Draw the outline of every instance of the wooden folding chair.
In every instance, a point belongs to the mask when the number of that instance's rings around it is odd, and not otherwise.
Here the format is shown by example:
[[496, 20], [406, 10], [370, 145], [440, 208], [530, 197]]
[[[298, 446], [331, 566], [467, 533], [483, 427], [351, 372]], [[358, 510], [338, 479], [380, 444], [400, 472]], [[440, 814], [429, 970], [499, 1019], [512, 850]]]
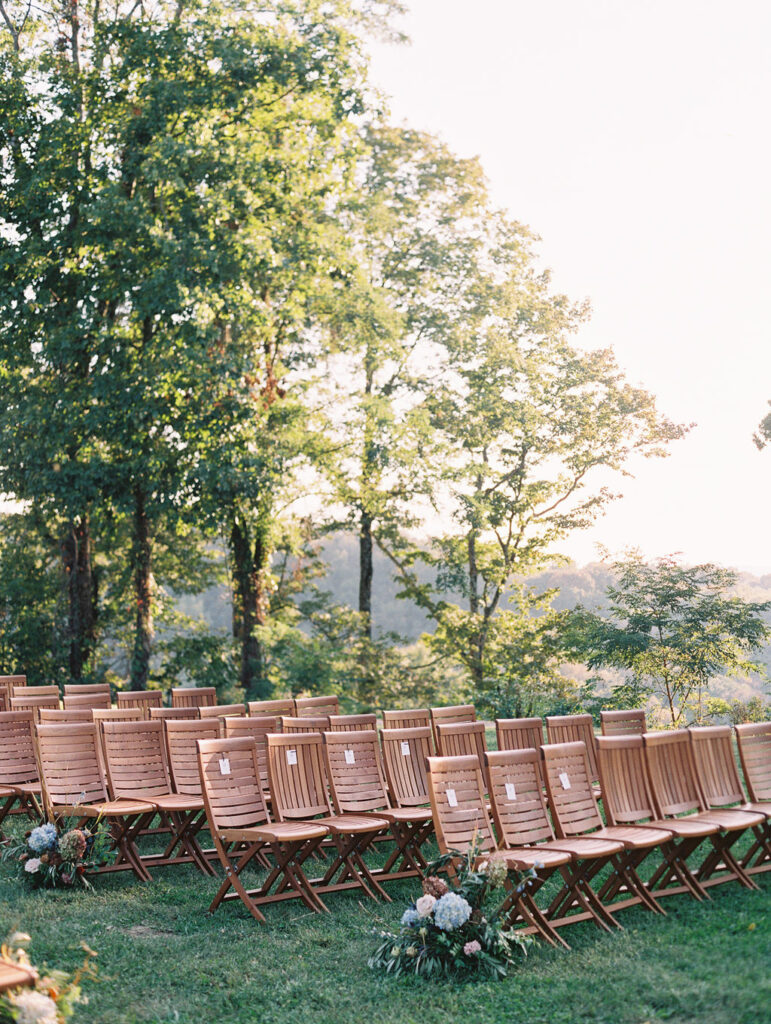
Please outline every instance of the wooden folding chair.
[[448, 724], [476, 722], [476, 708], [472, 705], [455, 705], [446, 707], [434, 708], [430, 708], [431, 727], [433, 732], [435, 748], [438, 750], [438, 743], [436, 729], [437, 723]]
[[[539, 851], [558, 850], [571, 854], [572, 863], [558, 867], [564, 884], [544, 913], [554, 929], [588, 919], [607, 932], [619, 926], [611, 911], [603, 905], [590, 884], [597, 873], [623, 851], [623, 843], [617, 841], [587, 837], [556, 840], [544, 800], [539, 750], [531, 748], [490, 752], [485, 755], [489, 771], [491, 804], [497, 833], [500, 841], [505, 848], [533, 847]], [[579, 913], [569, 914], [575, 907]]]
[[23, 812], [34, 822], [42, 820], [43, 814], [38, 798], [41, 794], [41, 789], [37, 759], [34, 729], [34, 717], [31, 711], [0, 712], [0, 825], [9, 813]]
[[358, 731], [331, 731], [324, 734], [327, 774], [330, 784], [335, 812], [339, 815], [350, 814], [372, 816], [386, 821], [396, 847], [381, 869], [372, 873], [380, 882], [418, 875], [422, 877], [427, 864], [420, 850], [432, 831], [433, 826], [430, 808], [422, 807], [394, 808], [389, 801], [381, 763], [379, 742], [376, 729], [365, 729]]
[[202, 786], [199, 768], [197, 744], [199, 740], [215, 740], [220, 738], [220, 721], [214, 719], [164, 719], [164, 725], [170, 775], [174, 790], [177, 794], [202, 798]]
[[630, 825], [605, 826], [598, 811], [592, 785], [592, 769], [584, 741], [550, 745], [542, 746], [547, 793], [558, 840], [582, 837], [620, 841], [625, 850], [611, 859], [615, 872], [597, 892], [599, 900], [608, 904], [625, 886], [628, 896], [624, 902], [616, 904], [616, 908], [640, 902], [647, 909], [660, 914], [666, 913], [640, 877], [638, 871], [643, 861], [653, 852], [672, 840], [672, 832], [662, 827]]
[[589, 713], [578, 715], [554, 716], [546, 716], [547, 741], [549, 745], [558, 745], [575, 742], [584, 742], [590, 771], [590, 779], [594, 795], [597, 800], [601, 798], [596, 752], [596, 743], [593, 718]]
[[744, 778], [751, 801], [755, 803], [763, 803], [771, 801], [771, 722], [741, 724], [734, 726]]
[[[717, 826], [719, 831], [709, 836], [713, 849], [697, 871], [696, 876], [703, 886], [734, 879], [747, 888], [758, 888], [733, 855], [731, 848], [747, 829], [764, 823], [764, 815], [734, 811], [708, 810], [700, 788], [690, 738], [686, 731], [646, 732], [643, 737], [653, 798], [658, 818], [701, 821]], [[722, 865], [726, 873], [722, 876], [714, 875]]]
[[215, 687], [171, 687], [171, 708], [187, 708], [192, 707], [196, 708], [214, 706], [217, 702], [217, 693]]
[[220, 724], [220, 735], [225, 737], [224, 724], [226, 719], [232, 717], [245, 717], [247, 713], [246, 705], [243, 703], [235, 704], [202, 706], [198, 709], [201, 720], [216, 719]]
[[139, 721], [144, 720], [144, 709], [139, 707], [126, 707], [122, 708], [100, 709], [93, 709], [91, 712], [92, 719], [97, 726], [97, 730], [100, 746], [102, 761], [106, 764], [102, 723], [106, 721]]
[[179, 707], [151, 707], [149, 713], [149, 720], [164, 720], [169, 719], [177, 721], [184, 720], [200, 720], [199, 712], [200, 708], [197, 706]]
[[27, 679], [26, 675], [8, 675], [6, 676], [0, 676], [0, 712], [7, 712], [11, 710], [10, 700], [13, 694], [13, 690], [14, 686], [27, 686]]
[[[502, 860], [509, 872], [526, 872], [537, 868], [538, 875], [527, 885], [520, 887], [507, 876], [506, 887], [508, 895], [505, 910], [510, 927], [519, 919], [551, 945], [568, 947], [534, 901], [535, 893], [558, 868], [571, 863], [570, 853], [519, 848], [512, 850], [498, 850], [486, 807], [482, 772], [477, 756], [429, 757], [427, 765], [428, 787], [437, 838], [441, 854], [466, 855], [474, 843], [478, 853], [476, 864], [496, 858]], [[455, 862], [451, 862], [448, 870], [451, 878], [455, 877]]]
[[269, 759], [268, 764], [273, 812], [279, 821], [317, 821], [328, 829], [337, 852], [323, 877], [312, 882], [317, 893], [359, 887], [374, 900], [377, 894], [391, 901], [365, 864], [362, 853], [373, 835], [389, 827], [384, 818], [350, 814], [334, 815], [329, 800], [323, 754], [323, 741], [320, 733], [299, 733], [287, 735], [269, 734], [267, 738]]
[[224, 720], [225, 738], [251, 738], [256, 742], [258, 768], [265, 802], [270, 803], [270, 787], [268, 775], [268, 758], [267, 735], [271, 733], [279, 733], [281, 729], [281, 720], [279, 716], [263, 715], [244, 718], [237, 718], [229, 717]]
[[644, 710], [640, 709], [630, 710], [604, 710], [600, 712], [601, 724], [601, 731], [603, 736], [631, 735], [642, 735], [646, 730], [646, 716]]
[[16, 675], [0, 675], [0, 686], [7, 687], [11, 689], [16, 686], [28, 686], [27, 677], [25, 674], [18, 674]]
[[68, 694], [66, 692], [63, 698], [63, 705], [65, 710], [78, 710], [111, 709], [111, 700], [109, 691], [103, 692]]
[[348, 715], [329, 715], [329, 731], [334, 732], [349, 731], [372, 730], [377, 731], [377, 716], [374, 713], [370, 714]]
[[489, 779], [484, 756], [487, 751], [486, 740], [486, 730], [483, 722], [444, 722], [438, 721], [435, 726], [435, 732], [438, 756], [446, 757], [451, 756], [464, 756], [473, 755], [478, 757], [485, 781], [486, 788], [489, 792]]
[[93, 722], [91, 709], [56, 709], [40, 708], [38, 717], [41, 724], [62, 724], [80, 722]]
[[148, 720], [150, 707], [161, 707], [163, 703], [163, 693], [159, 690], [138, 690], [136, 691], [117, 691], [116, 702], [117, 709], [122, 710], [129, 708], [136, 708], [140, 709], [144, 720]]
[[728, 725], [689, 729], [695, 764], [702, 793], [709, 812], [715, 809], [763, 814], [763, 823], [753, 828], [755, 840], [742, 859], [741, 864], [747, 875], [771, 870], [771, 801], [748, 803], [743, 790], [734, 754], [731, 729]]
[[427, 778], [427, 758], [433, 755], [433, 735], [429, 726], [398, 729], [382, 729], [381, 734], [383, 758], [391, 801], [399, 808], [413, 808], [425, 806], [430, 802]]
[[312, 717], [310, 718], [326, 717], [340, 714], [339, 701], [337, 695], [328, 695], [315, 697], [295, 698], [295, 706], [294, 717], [301, 718]]
[[[106, 720], [101, 723], [106, 760], [109, 789], [113, 799], [132, 797], [151, 804], [171, 834], [165, 851], [160, 854], [143, 855], [142, 860], [152, 866], [158, 866], [192, 861], [203, 873], [212, 874], [212, 870], [195, 838], [204, 809], [201, 796], [173, 793], [169, 771], [163, 721], [125, 722]], [[181, 847], [184, 853], [174, 856], [177, 846]]]
[[[543, 720], [539, 717], [528, 717], [530, 718], [499, 719], [495, 720], [497, 750], [522, 750], [533, 749], [539, 751], [544, 742], [543, 729]], [[540, 754], [537, 760], [537, 769], [542, 786], [544, 786], [543, 774]]]
[[383, 729], [430, 728], [431, 724], [430, 709], [386, 710], [382, 712]]
[[[211, 913], [224, 901], [239, 898], [255, 919], [265, 922], [260, 906], [281, 899], [299, 897], [308, 908], [314, 911], [327, 911], [326, 906], [305, 875], [302, 863], [330, 832], [325, 825], [310, 821], [272, 822], [263, 796], [254, 740], [246, 736], [198, 741], [199, 770], [208, 825], [226, 877], [208, 909]], [[274, 864], [260, 889], [247, 890], [241, 877], [244, 870], [255, 857], [264, 865], [269, 852]]]
[[281, 731], [284, 733], [321, 733], [329, 730], [329, 716], [305, 717], [295, 717], [281, 716]]
[[[31, 695], [13, 696], [10, 701], [11, 711], [19, 712], [28, 711], [32, 713], [36, 723], [40, 721], [40, 711], [44, 709], [53, 710], [60, 710], [60, 704], [58, 696], [45, 694], [41, 695]], [[24, 688], [28, 690], [35, 688]]]
[[248, 710], [250, 716], [261, 717], [279, 717], [284, 716], [291, 717], [295, 717], [295, 702], [293, 698], [273, 699], [275, 700], [253, 701], [248, 702]]
[[688, 859], [708, 837], [717, 834], [717, 826], [688, 818], [669, 818], [662, 822], [658, 817], [649, 783], [643, 739], [642, 735], [627, 734], [618, 736], [602, 736], [598, 738], [598, 763], [603, 794], [603, 807], [608, 824], [612, 826], [637, 825], [666, 828], [672, 835], [672, 840], [661, 847], [663, 862], [647, 883], [657, 899], [667, 895], [690, 893], [697, 901], [710, 898], [688, 863]]
[[102, 819], [109, 827], [114, 847], [119, 853], [115, 863], [101, 867], [100, 872], [131, 870], [140, 881], [149, 881], [151, 877], [136, 851], [135, 840], [140, 831], [154, 815], [155, 809], [151, 803], [129, 797], [110, 799], [106, 789], [104, 767], [102, 761], [95, 723], [41, 725], [36, 727], [44, 798], [49, 819], [54, 822], [59, 816], [76, 817], [79, 825], [94, 819]]

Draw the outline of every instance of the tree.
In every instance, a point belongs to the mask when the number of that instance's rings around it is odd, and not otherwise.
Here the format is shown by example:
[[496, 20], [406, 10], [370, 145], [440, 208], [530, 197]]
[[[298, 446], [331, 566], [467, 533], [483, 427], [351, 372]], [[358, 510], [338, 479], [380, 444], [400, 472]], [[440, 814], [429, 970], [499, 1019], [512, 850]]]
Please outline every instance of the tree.
[[761, 615], [771, 608], [771, 602], [749, 602], [730, 594], [738, 574], [710, 563], [684, 567], [673, 557], [662, 558], [649, 565], [636, 552], [613, 564], [616, 583], [607, 589], [611, 604], [607, 618], [579, 610], [572, 625], [574, 649], [593, 667], [613, 667], [625, 669], [631, 678], [624, 686], [634, 703], [656, 694], [667, 710], [671, 726], [682, 725], [692, 713], [697, 722], [702, 722], [710, 680], [718, 674], [742, 675], [765, 670], [751, 656], [760, 650], [771, 634]]

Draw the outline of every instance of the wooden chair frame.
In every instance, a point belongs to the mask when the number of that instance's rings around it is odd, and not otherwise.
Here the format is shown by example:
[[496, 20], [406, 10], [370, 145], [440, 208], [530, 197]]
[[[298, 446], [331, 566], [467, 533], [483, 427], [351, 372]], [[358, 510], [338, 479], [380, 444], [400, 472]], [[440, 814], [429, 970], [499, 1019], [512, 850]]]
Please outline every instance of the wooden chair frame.
[[225, 737], [229, 739], [244, 738], [250, 738], [255, 741], [257, 752], [257, 759], [264, 800], [269, 806], [271, 799], [268, 771], [268, 754], [267, 735], [271, 733], [279, 733], [281, 729], [281, 718], [276, 715], [265, 715], [263, 716], [251, 716], [246, 718], [230, 717], [224, 720]]
[[468, 703], [468, 705], [456, 705], [441, 707], [433, 707], [429, 709], [435, 749], [439, 750], [436, 727], [437, 723], [450, 724], [476, 722], [477, 718], [475, 706]]
[[30, 711], [0, 711], [0, 826], [9, 813], [25, 813], [34, 823], [43, 820], [43, 811], [38, 798], [42, 794], [36, 750], [34, 714]]
[[641, 709], [631, 709], [629, 710], [604, 710], [600, 712], [601, 724], [601, 731], [603, 736], [631, 735], [642, 735], [647, 729], [645, 711]]
[[[539, 717], [526, 717], [528, 718], [500, 719], [495, 720], [497, 747], [499, 751], [508, 750], [521, 750], [534, 749], [538, 752], [544, 743], [544, 733], [543, 720]], [[544, 784], [540, 754], [537, 760], [537, 769], [543, 787]]]
[[599, 778], [596, 751], [596, 740], [594, 730], [594, 720], [590, 714], [577, 714], [561, 716], [546, 716], [547, 745], [559, 745], [574, 742], [584, 742], [590, 770], [590, 778], [596, 799], [600, 799], [601, 793], [598, 782]]
[[435, 734], [437, 750], [437, 755], [441, 757], [464, 756], [473, 755], [477, 757], [481, 766], [486, 788], [489, 792], [489, 780], [485, 755], [487, 751], [486, 740], [486, 729], [484, 723], [477, 721], [450, 722], [436, 721], [435, 726]]
[[423, 727], [397, 728], [382, 729], [381, 734], [383, 760], [391, 801], [399, 808], [425, 807], [430, 801], [427, 778], [427, 758], [434, 755], [433, 734], [429, 726]]

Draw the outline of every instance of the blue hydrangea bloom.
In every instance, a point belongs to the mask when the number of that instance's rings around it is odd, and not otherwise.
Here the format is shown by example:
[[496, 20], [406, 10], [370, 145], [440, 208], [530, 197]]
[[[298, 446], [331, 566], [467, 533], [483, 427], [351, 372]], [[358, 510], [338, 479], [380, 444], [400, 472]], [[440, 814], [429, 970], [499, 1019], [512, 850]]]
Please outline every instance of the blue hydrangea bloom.
[[419, 916], [416, 909], [412, 908], [407, 908], [401, 918], [401, 924], [407, 926], [415, 926], [419, 920]]
[[472, 912], [470, 904], [461, 896], [453, 892], [448, 892], [437, 901], [434, 907], [434, 922], [436, 926], [445, 931], [453, 930], [465, 924]]
[[27, 840], [28, 847], [35, 853], [40, 854], [55, 849], [57, 842], [57, 832], [56, 828], [53, 824], [47, 823], [32, 830]]

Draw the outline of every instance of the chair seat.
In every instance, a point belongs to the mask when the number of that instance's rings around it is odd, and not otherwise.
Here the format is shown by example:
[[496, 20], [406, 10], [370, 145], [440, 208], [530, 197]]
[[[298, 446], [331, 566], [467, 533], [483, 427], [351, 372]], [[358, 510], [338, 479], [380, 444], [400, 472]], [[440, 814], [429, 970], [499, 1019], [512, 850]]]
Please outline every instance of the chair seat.
[[171, 812], [202, 810], [204, 806], [202, 798], [193, 795], [177, 794], [166, 794], [162, 795], [144, 797], [149, 803], [153, 803], [160, 810]]
[[671, 840], [672, 832], [660, 827], [638, 826], [611, 826], [593, 832], [592, 836], [621, 842], [626, 848], [639, 849], [656, 846]]
[[0, 785], [0, 798], [4, 798], [16, 796], [20, 796], [20, 791], [13, 787], [2, 785]]
[[764, 815], [767, 817], [771, 817], [771, 802], [749, 802], [741, 805], [734, 809], [742, 811], [759, 813]]
[[221, 830], [220, 835], [224, 841], [234, 841], [298, 842], [318, 838], [322, 838], [327, 835], [329, 830], [324, 826], [314, 821], [304, 822], [273, 822], [251, 827]]
[[11, 788], [22, 794], [26, 794], [38, 796], [42, 794], [41, 785], [39, 782], [27, 782], [25, 783], [14, 783]]
[[426, 822], [432, 819], [431, 808], [390, 808], [373, 812], [375, 816], [380, 817], [391, 823], [411, 823]]
[[120, 798], [115, 800], [83, 805], [55, 805], [54, 810], [58, 813], [75, 816], [90, 817], [126, 815], [135, 815], [149, 813], [156, 811], [154, 805], [148, 802]]
[[488, 857], [477, 857], [477, 863], [492, 859], [504, 860], [508, 868], [521, 871], [536, 868], [540, 865], [547, 867], [556, 867], [570, 862], [572, 858], [570, 853], [560, 849], [551, 849], [545, 845], [530, 848], [520, 847], [494, 852]]
[[580, 836], [554, 840], [552, 848], [563, 850], [572, 854], [580, 859], [593, 859], [609, 857], [624, 850], [623, 842], [594, 838], [596, 832], [590, 836], [584, 837]]
[[698, 816], [691, 815], [683, 818], [668, 818], [661, 820], [655, 820], [644, 823], [645, 827], [658, 827], [665, 828], [679, 838], [694, 838], [705, 837], [716, 832], [719, 826]]
[[711, 809], [704, 813], [704, 819], [713, 821], [723, 829], [727, 831], [739, 831], [764, 823], [764, 814], [753, 813], [733, 809], [719, 810]]
[[326, 817], [313, 820], [318, 824], [326, 825], [331, 832], [339, 834], [354, 834], [379, 831], [387, 828], [388, 823], [384, 818], [364, 815], [344, 814], [342, 815]]

